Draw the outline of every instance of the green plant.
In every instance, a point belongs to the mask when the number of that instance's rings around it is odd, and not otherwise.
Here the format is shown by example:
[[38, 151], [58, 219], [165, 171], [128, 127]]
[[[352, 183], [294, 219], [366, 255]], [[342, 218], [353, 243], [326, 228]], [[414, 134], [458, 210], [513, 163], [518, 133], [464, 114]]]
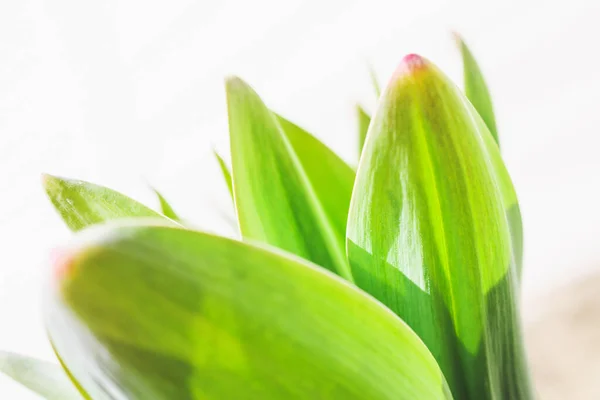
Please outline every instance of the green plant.
[[359, 145], [363, 151], [356, 171], [308, 132], [271, 111], [248, 85], [236, 77], [226, 80], [231, 149], [231, 173], [224, 159], [216, 155], [235, 204], [241, 241], [232, 240], [188, 229], [159, 192], [161, 214], [115, 191], [85, 182], [45, 176], [43, 184], [54, 206], [76, 235], [76, 241], [56, 254], [51, 288], [46, 309], [46, 322], [50, 340], [67, 375], [48, 365], [7, 353], [0, 358], [0, 368], [48, 399], [229, 399], [304, 398], [419, 399], [531, 399], [532, 395], [521, 336], [518, 304], [522, 249], [521, 218], [514, 189], [499, 152], [495, 122], [487, 87], [471, 53], [459, 38], [464, 64], [467, 99], [431, 62], [417, 55], [406, 56], [382, 93], [373, 119], [359, 107]]

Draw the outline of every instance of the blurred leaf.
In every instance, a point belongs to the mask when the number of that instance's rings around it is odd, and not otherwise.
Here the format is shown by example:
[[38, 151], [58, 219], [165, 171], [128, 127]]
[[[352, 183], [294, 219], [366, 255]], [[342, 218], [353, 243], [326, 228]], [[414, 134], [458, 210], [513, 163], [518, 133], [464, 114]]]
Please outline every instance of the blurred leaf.
[[373, 69], [372, 65], [369, 65], [369, 74], [371, 79], [371, 83], [377, 97], [378, 99], [381, 95], [381, 89], [374, 69]]
[[60, 365], [53, 364], [48, 362], [9, 352], [0, 351], [0, 371], [11, 378], [42, 397], [48, 400], [69, 400], [82, 399]]
[[[330, 213], [331, 207], [329, 203], [339, 196], [339, 207], [343, 210], [348, 207], [344, 193], [333, 193], [331, 188], [320, 192], [323, 186], [333, 181], [326, 177], [330, 159], [321, 160], [315, 157], [325, 155], [323, 148], [314, 149], [301, 147], [310, 143], [295, 142], [300, 148], [295, 152], [291, 144], [298, 136], [295, 129], [284, 132], [281, 123], [249, 86], [239, 78], [232, 78], [227, 81], [227, 93], [234, 193], [240, 230], [243, 237], [267, 243], [299, 255], [339, 274], [347, 279], [351, 279], [344, 249], [344, 225], [338, 224], [339, 216]], [[314, 151], [314, 157], [309, 164], [303, 164], [298, 154]], [[319, 163], [321, 169], [317, 171], [312, 163]], [[321, 176], [312, 172], [319, 171]]]
[[395, 315], [355, 287], [318, 267], [297, 258], [244, 243], [183, 229], [140, 225], [110, 224], [80, 235], [77, 247], [66, 252], [62, 261], [55, 265], [56, 291], [47, 320], [51, 338], [63, 360], [92, 398], [179, 399], [443, 399], [450, 398], [443, 376], [430, 353], [414, 333]]
[[180, 221], [179, 217], [174, 210], [161, 193], [157, 190], [153, 188], [152, 189], [159, 199], [161, 210], [163, 215], [175, 221]]
[[221, 156], [215, 151], [213, 151], [214, 154], [217, 159], [224, 179], [230, 194], [233, 200], [233, 195], [232, 180], [231, 173], [227, 165]]
[[455, 32], [455, 38], [461, 52], [463, 60], [464, 76], [465, 94], [484, 121], [492, 135], [495, 141], [499, 144], [499, 140], [494, 112], [490, 93], [479, 66], [476, 61], [473, 55], [460, 35]]
[[359, 143], [359, 158], [363, 148], [371, 119], [368, 113], [359, 105], [356, 106], [358, 121]]
[[110, 189], [84, 181], [67, 179], [44, 174], [43, 179], [43, 185], [51, 201], [69, 228], [73, 231], [77, 231], [90, 225], [124, 217], [160, 217], [160, 214], [138, 202], [124, 195]]
[[511, 240], [504, 207], [510, 193], [500, 187], [511, 181], [503, 167], [497, 146], [485, 144], [493, 139], [476, 112], [458, 89], [430, 62], [418, 55], [409, 55], [404, 59], [382, 97], [372, 122], [357, 175], [348, 222], [348, 252], [355, 283], [387, 305], [407, 322], [424, 341], [438, 361], [456, 399], [528, 399], [532, 396], [522, 342], [517, 305], [516, 275], [511, 254]]

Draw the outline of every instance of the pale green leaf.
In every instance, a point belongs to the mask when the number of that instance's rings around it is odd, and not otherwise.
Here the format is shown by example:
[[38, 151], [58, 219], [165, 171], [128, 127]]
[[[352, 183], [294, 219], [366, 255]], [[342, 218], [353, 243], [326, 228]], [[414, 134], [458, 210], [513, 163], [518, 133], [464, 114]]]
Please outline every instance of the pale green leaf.
[[511, 181], [503, 166], [497, 145], [488, 145], [493, 139], [477, 113], [459, 90], [430, 62], [418, 55], [409, 55], [403, 61], [382, 96], [370, 128], [358, 171], [349, 215], [348, 230], [348, 252], [355, 283], [387, 305], [407, 322], [424, 341], [437, 359], [446, 376], [455, 398], [479, 400], [498, 399], [531, 399], [532, 395], [524, 354], [518, 313], [517, 278], [513, 262], [510, 231], [505, 213], [505, 205], [511, 195], [501, 187]]
[[47, 318], [51, 338], [63, 360], [86, 391], [96, 400], [119, 398], [144, 399], [407, 399], [450, 399], [442, 373], [426, 347], [403, 322], [381, 304], [342, 279], [303, 260], [249, 244], [173, 227], [145, 226], [136, 223], [99, 226], [80, 235], [74, 248], [66, 250], [64, 258], [55, 265], [56, 289]]
[[82, 399], [64, 371], [60, 365], [22, 355], [9, 352], [0, 351], [0, 372], [8, 376], [43, 398], [49, 400], [71, 400]]
[[372, 66], [373, 65], [369, 65], [368, 67], [371, 80], [371, 83], [374, 91], [378, 99], [381, 95], [381, 88], [377, 78], [376, 72]]
[[[349, 207], [344, 203], [344, 193], [332, 193], [328, 190], [320, 191], [327, 179], [310, 172], [320, 164], [323, 177], [329, 172], [327, 160], [314, 159], [304, 165], [291, 144], [293, 133], [284, 131], [279, 120], [265, 105], [255, 92], [244, 82], [236, 77], [226, 81], [232, 164], [233, 188], [240, 230], [244, 238], [265, 242], [301, 256], [337, 273], [346, 278], [351, 279], [345, 254], [343, 225], [335, 223], [340, 218], [331, 214], [328, 202], [339, 194], [341, 207]], [[321, 163], [316, 166], [312, 163]]]
[[160, 214], [138, 202], [122, 194], [102, 186], [79, 180], [66, 179], [49, 175], [43, 175], [43, 185], [51, 201], [69, 228], [73, 231], [77, 231], [90, 225], [124, 217], [159, 217]]
[[227, 186], [229, 192], [233, 200], [233, 193], [232, 180], [231, 173], [229, 168], [222, 157], [215, 151], [213, 151], [214, 154], [219, 164], [219, 166], [221, 170], [223, 178]]
[[175, 221], [180, 221], [180, 219], [178, 215], [174, 210], [172, 207], [162, 194], [157, 190], [153, 188], [151, 189], [154, 191], [158, 198], [160, 204], [161, 210], [163, 215]]
[[358, 121], [358, 135], [359, 141], [358, 145], [359, 145], [358, 152], [360, 157], [365, 142], [371, 118], [367, 112], [358, 104], [356, 107], [356, 113]]

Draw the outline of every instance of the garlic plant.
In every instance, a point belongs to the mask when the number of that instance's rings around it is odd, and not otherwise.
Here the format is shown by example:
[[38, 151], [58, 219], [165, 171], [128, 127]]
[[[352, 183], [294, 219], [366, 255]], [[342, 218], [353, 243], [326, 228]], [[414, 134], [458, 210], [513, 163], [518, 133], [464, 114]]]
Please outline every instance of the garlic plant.
[[268, 108], [250, 86], [237, 77], [226, 81], [231, 150], [231, 170], [220, 156], [219, 162], [235, 203], [240, 241], [188, 229], [160, 193], [161, 213], [109, 189], [81, 181], [44, 176], [44, 186], [53, 204], [75, 235], [74, 241], [56, 254], [45, 315], [49, 337], [66, 375], [59, 368], [5, 352], [0, 359], [0, 368], [47, 399], [466, 399], [532, 399], [519, 319], [519, 283], [522, 260], [522, 230], [517, 198], [497, 145], [497, 130], [488, 90], [473, 56], [459, 38], [465, 73], [465, 95], [430, 61], [413, 53], [405, 57], [381, 94], [373, 118], [359, 107], [359, 143], [363, 151], [356, 171], [312, 135]]

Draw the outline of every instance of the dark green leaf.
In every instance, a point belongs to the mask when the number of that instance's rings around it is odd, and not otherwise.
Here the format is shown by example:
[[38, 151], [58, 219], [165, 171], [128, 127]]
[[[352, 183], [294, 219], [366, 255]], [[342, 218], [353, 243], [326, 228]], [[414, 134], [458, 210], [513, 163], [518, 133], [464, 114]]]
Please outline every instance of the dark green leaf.
[[80, 235], [74, 248], [68, 249], [55, 265], [55, 291], [47, 317], [49, 332], [59, 354], [86, 391], [96, 400], [112, 398], [150, 399], [411, 399], [449, 399], [450, 395], [441, 372], [426, 347], [400, 319], [372, 298], [333, 274], [300, 259], [249, 244], [173, 227], [143, 226], [138, 223], [99, 226]]
[[532, 395], [524, 355], [517, 305], [517, 276], [513, 261], [509, 227], [505, 213], [505, 205], [510, 199], [510, 192], [501, 188], [510, 182], [496, 145], [489, 146], [493, 139], [477, 113], [456, 87], [430, 62], [417, 55], [409, 55], [404, 59], [382, 97], [371, 125], [357, 174], [348, 221], [348, 254], [356, 284], [376, 297], [403, 318], [425, 342], [438, 361], [452, 389], [455, 398], [479, 400], [496, 399], [531, 399]]

